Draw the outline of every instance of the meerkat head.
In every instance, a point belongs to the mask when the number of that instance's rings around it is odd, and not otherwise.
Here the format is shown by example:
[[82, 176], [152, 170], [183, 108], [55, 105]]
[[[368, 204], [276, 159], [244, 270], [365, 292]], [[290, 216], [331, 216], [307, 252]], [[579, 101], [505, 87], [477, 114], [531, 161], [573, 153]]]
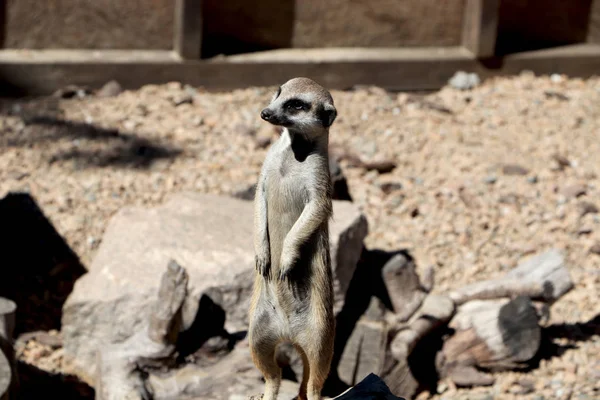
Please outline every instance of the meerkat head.
[[299, 77], [290, 80], [280, 86], [272, 98], [269, 106], [262, 110], [260, 115], [262, 119], [274, 125], [281, 126], [290, 130], [306, 134], [318, 134], [328, 130], [336, 118], [337, 112], [331, 94], [325, 89], [311, 79]]

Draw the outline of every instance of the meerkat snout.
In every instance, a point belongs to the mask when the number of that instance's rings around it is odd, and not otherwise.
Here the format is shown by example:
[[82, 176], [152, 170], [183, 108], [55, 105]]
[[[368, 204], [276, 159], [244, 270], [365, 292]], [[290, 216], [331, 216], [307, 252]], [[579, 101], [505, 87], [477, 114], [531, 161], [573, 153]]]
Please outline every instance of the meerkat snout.
[[294, 78], [281, 85], [271, 100], [269, 106], [262, 110], [260, 114], [262, 119], [274, 125], [306, 133], [327, 130], [333, 123], [337, 115], [333, 100], [329, 92], [312, 80], [307, 78]]
[[261, 118], [266, 121], [269, 121], [272, 115], [271, 111], [267, 109], [265, 109], [261, 111]]

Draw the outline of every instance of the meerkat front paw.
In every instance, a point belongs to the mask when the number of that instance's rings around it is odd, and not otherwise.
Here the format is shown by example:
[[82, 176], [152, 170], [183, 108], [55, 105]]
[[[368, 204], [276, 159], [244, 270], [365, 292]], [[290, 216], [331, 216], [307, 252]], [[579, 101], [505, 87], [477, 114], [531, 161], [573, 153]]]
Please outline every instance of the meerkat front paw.
[[270, 272], [271, 265], [270, 256], [267, 251], [267, 254], [262, 256], [256, 255], [255, 258], [255, 266], [258, 273], [267, 278]]
[[284, 247], [281, 258], [279, 276], [279, 280], [282, 281], [288, 278], [295, 264], [298, 257], [295, 252], [287, 251], [286, 252]]

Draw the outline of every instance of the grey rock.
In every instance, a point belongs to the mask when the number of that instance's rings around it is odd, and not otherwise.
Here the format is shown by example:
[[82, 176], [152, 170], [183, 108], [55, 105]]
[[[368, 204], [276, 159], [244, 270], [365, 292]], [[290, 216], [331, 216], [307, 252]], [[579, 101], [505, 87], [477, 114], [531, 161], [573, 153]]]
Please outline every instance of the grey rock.
[[[229, 197], [191, 193], [178, 193], [161, 206], [154, 208], [126, 207], [117, 212], [109, 223], [88, 273], [78, 280], [63, 308], [62, 328], [65, 355], [74, 359], [74, 365], [85, 376], [94, 376], [96, 366], [95, 351], [103, 346], [125, 341], [144, 326], [164, 268], [172, 258], [185, 267], [189, 275], [189, 291], [182, 311], [183, 331], [190, 328], [195, 321], [205, 321], [207, 317], [199, 306], [201, 300], [207, 301], [224, 310], [226, 317], [225, 328], [230, 332], [245, 330], [254, 273], [253, 224], [253, 203]], [[366, 218], [351, 202], [334, 201], [334, 215], [330, 225], [330, 240], [336, 312], [342, 309], [346, 292], [362, 250], [362, 242], [368, 231]]]
[[484, 182], [488, 184], [493, 184], [497, 182], [497, 177], [493, 175], [490, 175], [485, 178], [484, 177]]
[[120, 84], [116, 81], [112, 80], [108, 82], [95, 94], [99, 97], [114, 97], [120, 94], [123, 90], [123, 89]]
[[383, 320], [383, 305], [378, 298], [372, 297], [370, 305], [366, 312], [359, 320], [345, 346], [338, 369], [339, 377], [345, 382], [351, 385], [355, 384], [373, 372], [381, 373], [385, 356], [387, 340], [387, 331], [385, 323]]
[[475, 73], [469, 73], [462, 71], [457, 71], [448, 82], [450, 86], [456, 89], [462, 90], [466, 90], [471, 89], [477, 86], [481, 83], [479, 76]]

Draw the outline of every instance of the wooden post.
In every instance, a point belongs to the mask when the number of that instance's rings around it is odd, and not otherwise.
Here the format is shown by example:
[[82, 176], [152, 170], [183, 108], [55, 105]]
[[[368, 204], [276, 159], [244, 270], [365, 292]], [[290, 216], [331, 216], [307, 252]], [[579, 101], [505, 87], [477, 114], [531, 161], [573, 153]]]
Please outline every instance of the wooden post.
[[18, 385], [18, 380], [16, 368], [14, 351], [12, 345], [13, 337], [13, 333], [15, 325], [15, 314], [17, 306], [14, 302], [8, 299], [0, 297], [0, 400], [12, 400], [17, 398], [16, 394]]
[[492, 57], [495, 53], [497, 33], [498, 19], [500, 0], [466, 0], [463, 24], [462, 45], [474, 55], [478, 58]]
[[175, 0], [175, 7], [174, 50], [182, 59], [200, 59], [201, 55], [202, 29], [202, 0]]
[[3, 48], [5, 43], [6, 22], [6, 18], [7, 10], [8, 5], [6, 0], [0, 0], [0, 48]]

